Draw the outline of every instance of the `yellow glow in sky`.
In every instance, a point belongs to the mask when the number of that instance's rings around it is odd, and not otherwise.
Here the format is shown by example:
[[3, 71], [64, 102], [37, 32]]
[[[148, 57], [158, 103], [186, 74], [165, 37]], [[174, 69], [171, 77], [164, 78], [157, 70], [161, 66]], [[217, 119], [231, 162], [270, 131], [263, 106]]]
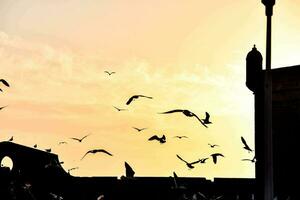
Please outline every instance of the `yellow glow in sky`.
[[[0, 105], [9, 105], [0, 112], [1, 124], [0, 140], [4, 141], [14, 136], [14, 142], [30, 146], [37, 144], [39, 149], [51, 148], [64, 163], [63, 168], [80, 167], [71, 174], [78, 176], [120, 176], [124, 174], [124, 160], [134, 168], [137, 176], [170, 176], [174, 170], [180, 176], [223, 177], [254, 177], [254, 164], [240, 161], [254, 156], [243, 150], [240, 136], [244, 137], [250, 146], [254, 148], [254, 133], [253, 94], [245, 87], [245, 57], [255, 44], [262, 54], [265, 55], [265, 25], [264, 6], [258, 1], [236, 1], [232, 0], [214, 1], [192, 0], [187, 2], [170, 0], [160, 1], [133, 0], [129, 2], [121, 1], [82, 1], [76, 0], [70, 1], [46, 0], [37, 2], [32, 0], [16, 1], [2, 0], [0, 4], [0, 76], [10, 82], [11, 88], [3, 88]], [[273, 67], [281, 67], [299, 64], [300, 38], [300, 0], [286, 0], [276, 2], [273, 19]], [[210, 112], [212, 123], [207, 130], [194, 118], [188, 118], [179, 113], [167, 115], [157, 114], [171, 109], [188, 109], [204, 119], [205, 112]], [[194, 161], [217, 152], [225, 155], [217, 165], [213, 164], [211, 159], [205, 164], [198, 165], [191, 171], [175, 156], [178, 154], [188, 161]], [[112, 153], [113, 157], [102, 154], [88, 155], [81, 161], [81, 157], [89, 150], [95, 148], [103, 148]], [[154, 134], [160, 135], [165, 134], [168, 140], [165, 144], [146, 141]], [[153, 97], [153, 99], [138, 99], [129, 105], [125, 104], [129, 97], [136, 94], [141, 94]], [[80, 137], [90, 134], [81, 144], [69, 138]], [[148, 127], [144, 131], [138, 132], [131, 127]], [[188, 139], [175, 139], [175, 135], [188, 135]], [[207, 143], [215, 143], [221, 146], [211, 149]], [[119, 113], [113, 106], [128, 109]], [[105, 70], [117, 72], [110, 76], [104, 73]], [[58, 145], [65, 140], [68, 144]]]

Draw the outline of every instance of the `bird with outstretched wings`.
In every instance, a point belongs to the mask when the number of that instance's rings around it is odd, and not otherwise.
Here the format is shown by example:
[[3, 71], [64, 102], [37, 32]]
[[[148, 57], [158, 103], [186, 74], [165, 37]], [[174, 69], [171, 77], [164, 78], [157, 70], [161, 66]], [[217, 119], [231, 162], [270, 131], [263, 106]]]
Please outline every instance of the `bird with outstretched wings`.
[[87, 134], [89, 135], [86, 135], [81, 138], [77, 138], [73, 137], [69, 139], [71, 139], [75, 140], [79, 142], [82, 142], [85, 138], [89, 136], [91, 134]]
[[179, 109], [176, 109], [172, 110], [160, 113], [158, 114], [168, 114], [180, 112], [184, 114], [185, 116], [190, 117], [196, 117], [201, 124], [205, 127], [208, 128], [206, 124], [195, 114], [192, 112], [188, 110]]
[[178, 158], [186, 164], [189, 169], [193, 169], [195, 167], [193, 165], [198, 163], [201, 161], [199, 160], [198, 160], [194, 162], [188, 162], [186, 161], [177, 154], [176, 157], [177, 155], [177, 159]]
[[92, 153], [90, 154], [100, 153], [104, 153], [110, 156], [113, 156], [111, 153], [103, 149], [95, 149], [87, 151], [81, 159], [82, 160], [86, 155]]
[[112, 72], [106, 71], [105, 71], [103, 72], [106, 73], [110, 76], [113, 74], [117, 73], [113, 71]]
[[154, 135], [148, 139], [149, 141], [156, 140], [160, 142], [161, 143], [165, 143], [166, 142], [166, 138], [164, 134], [162, 137], [158, 137], [157, 135]]
[[126, 105], [128, 105], [134, 100], [138, 99], [140, 97], [148, 98], [149, 99], [153, 99], [153, 97], [142, 95], [134, 95], [130, 97], [126, 103]]
[[220, 157], [225, 157], [223, 154], [219, 153], [213, 153], [215, 154], [211, 154], [211, 155], [213, 159], [214, 164], [218, 163], [217, 162], [217, 158]]

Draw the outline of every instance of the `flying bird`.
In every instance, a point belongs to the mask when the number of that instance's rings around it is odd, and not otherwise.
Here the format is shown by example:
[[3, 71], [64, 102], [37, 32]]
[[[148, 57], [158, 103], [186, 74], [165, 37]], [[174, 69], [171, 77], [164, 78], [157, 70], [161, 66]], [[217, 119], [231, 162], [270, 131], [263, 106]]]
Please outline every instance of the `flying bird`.
[[211, 155], [213, 159], [214, 164], [218, 163], [217, 162], [217, 158], [218, 156], [225, 157], [224, 155], [219, 153], [214, 153], [216, 154], [211, 154]]
[[6, 86], [6, 87], [10, 87], [9, 83], [5, 80], [4, 79], [0, 79], [0, 82]]
[[105, 71], [104, 72], [105, 74], [106, 72], [109, 76], [116, 73], [117, 72], [111, 71], [113, 72]]
[[248, 145], [246, 142], [246, 140], [242, 137], [241, 136], [241, 140], [244, 145], [244, 147], [242, 147], [250, 153], [250, 152], [254, 152], [253, 151]]
[[148, 128], [143, 128], [131, 127], [134, 129], [138, 131], [139, 132], [143, 131], [144, 130]]
[[210, 116], [208, 112], [205, 112], [205, 119], [202, 119], [205, 124], [210, 124], [213, 122], [209, 121], [210, 117]]
[[166, 142], [166, 138], [164, 134], [161, 138], [156, 135], [153, 136], [148, 139], [150, 141], [154, 140], [158, 140], [161, 144]]
[[256, 161], [256, 156], [255, 156], [251, 159], [242, 159], [242, 161], [249, 161], [253, 163], [257, 162]]
[[0, 110], [1, 110], [6, 107], [8, 106], [2, 106], [1, 108], [0, 106]]
[[174, 138], [182, 139], [183, 138], [189, 138], [186, 136], [174, 136]]
[[58, 143], [59, 145], [63, 144], [67, 144], [67, 142], [63, 141], [62, 141]]
[[153, 99], [153, 97], [141, 95], [132, 95], [134, 96], [130, 97], [126, 103], [126, 105], [128, 105], [134, 100], [139, 98], [140, 97], [148, 98], [149, 99]]
[[84, 139], [90, 135], [89, 133], [88, 135], [86, 135], [83, 137], [79, 139], [80, 138], [73, 138], [75, 137], [69, 138], [77, 141], [79, 142], [82, 142], [83, 140]]
[[208, 143], [208, 144], [211, 148], [218, 147], [220, 145], [214, 144], [212, 144]]
[[92, 153], [92, 154], [99, 153], [104, 153], [108, 155], [113, 156], [112, 154], [107, 151], [103, 149], [93, 149], [95, 150], [90, 150], [85, 153], [85, 155], [80, 159], [82, 160], [87, 154]]
[[176, 110], [171, 110], [166, 112], [160, 113], [158, 114], [167, 114], [179, 112], [183, 113], [185, 116], [190, 117], [196, 117], [202, 125], [206, 127], [207, 129], [208, 127], [206, 125], [197, 115], [190, 111], [189, 110], [175, 109]]
[[135, 173], [131, 166], [126, 162], [125, 163], [125, 168], [126, 178], [133, 178]]
[[189, 169], [193, 169], [195, 167], [192, 165], [199, 163], [200, 161], [200, 160], [193, 162], [190, 163], [181, 158], [179, 155], [175, 155], [182, 161], [185, 162], [187, 166]]
[[120, 108], [113, 106], [117, 111], [126, 111], [127, 109]]

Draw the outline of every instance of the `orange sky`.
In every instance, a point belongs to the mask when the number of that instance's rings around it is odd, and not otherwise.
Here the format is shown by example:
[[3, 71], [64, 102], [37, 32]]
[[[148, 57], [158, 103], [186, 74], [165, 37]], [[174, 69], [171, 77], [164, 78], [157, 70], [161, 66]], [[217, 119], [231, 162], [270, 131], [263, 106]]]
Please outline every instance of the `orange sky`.
[[[264, 8], [260, 1], [236, 1], [232, 0], [214, 1], [192, 0], [187, 2], [170, 0], [160, 1], [133, 0], [129, 1], [86, 1], [74, 0], [70, 1], [48, 0], [41, 1], [27, 0], [17, 1], [1, 0], [0, 5], [0, 76], [10, 82], [11, 88], [3, 88], [0, 101], [0, 105], [9, 105], [0, 112], [1, 124], [0, 140], [6, 140], [14, 135], [15, 142], [30, 146], [37, 144], [40, 149], [51, 148], [64, 163], [63, 168], [80, 167], [72, 174], [78, 176], [120, 176], [124, 174], [124, 160], [134, 167], [137, 176], [170, 176], [174, 170], [179, 176], [226, 177], [254, 177], [254, 164], [241, 162], [241, 158], [252, 158], [252, 155], [242, 149], [241, 135], [247, 140], [250, 146], [254, 148], [253, 95], [245, 86], [245, 57], [254, 44], [265, 55], [265, 25]], [[273, 68], [299, 64], [300, 38], [300, 0], [276, 1], [273, 20]], [[194, 119], [185, 118], [182, 114], [162, 115], [156, 114], [170, 109], [189, 109], [202, 118], [207, 110], [211, 115], [212, 123], [207, 130]], [[205, 165], [198, 165], [194, 170], [188, 170], [183, 162], [176, 158], [176, 153], [191, 162], [215, 152], [223, 153], [225, 157], [215, 166], [211, 160]], [[100, 154], [87, 156], [82, 162], [80, 159], [86, 151], [93, 148], [105, 148], [115, 156], [111, 157]], [[133, 94], [141, 94], [152, 96], [152, 100], [140, 99], [126, 107], [125, 102]], [[146, 140], [154, 134], [167, 135], [167, 143], [162, 145]], [[91, 134], [81, 145], [68, 138], [79, 137]], [[187, 135], [190, 139], [182, 140], [174, 139], [174, 135]], [[221, 146], [217, 149], [211, 149], [206, 143], [216, 143]], [[139, 134], [132, 126], [149, 128]], [[129, 111], [117, 112], [112, 106], [124, 107]], [[118, 72], [111, 76], [105, 75], [104, 70], [110, 70]], [[67, 141], [68, 145], [57, 145], [61, 141]]]

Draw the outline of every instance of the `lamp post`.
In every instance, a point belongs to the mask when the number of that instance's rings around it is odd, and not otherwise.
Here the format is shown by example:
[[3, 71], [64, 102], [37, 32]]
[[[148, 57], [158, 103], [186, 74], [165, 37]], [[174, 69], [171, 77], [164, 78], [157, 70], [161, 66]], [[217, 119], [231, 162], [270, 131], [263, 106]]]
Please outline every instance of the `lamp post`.
[[264, 150], [264, 200], [273, 200], [274, 195], [273, 174], [273, 146], [272, 123], [272, 86], [271, 63], [271, 18], [273, 14], [273, 7], [275, 4], [275, 0], [261, 0], [265, 7], [265, 13], [267, 17], [267, 23], [266, 46], [266, 66], [264, 82], [264, 139], [265, 143]]

